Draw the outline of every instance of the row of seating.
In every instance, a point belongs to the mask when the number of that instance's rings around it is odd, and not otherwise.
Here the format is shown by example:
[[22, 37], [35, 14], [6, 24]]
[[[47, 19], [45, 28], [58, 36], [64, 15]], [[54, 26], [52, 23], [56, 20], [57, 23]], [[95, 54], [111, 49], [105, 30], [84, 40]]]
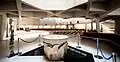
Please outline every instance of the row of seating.
[[17, 28], [17, 30], [29, 31], [30, 31], [30, 28], [28, 27], [24, 28]]
[[75, 35], [79, 33], [81, 33], [81, 31], [77, 30], [73, 30], [69, 31], [54, 31], [53, 34], [58, 34], [69, 35], [73, 35], [71, 34]]

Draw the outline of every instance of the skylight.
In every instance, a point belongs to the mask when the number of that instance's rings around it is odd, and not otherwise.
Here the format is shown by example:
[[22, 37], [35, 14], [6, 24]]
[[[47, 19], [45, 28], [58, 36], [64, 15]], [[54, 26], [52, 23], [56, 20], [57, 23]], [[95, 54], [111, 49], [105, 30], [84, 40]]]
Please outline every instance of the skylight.
[[21, 1], [36, 7], [40, 9], [47, 10], [65, 10], [73, 7], [87, 2], [89, 0], [21, 0]]

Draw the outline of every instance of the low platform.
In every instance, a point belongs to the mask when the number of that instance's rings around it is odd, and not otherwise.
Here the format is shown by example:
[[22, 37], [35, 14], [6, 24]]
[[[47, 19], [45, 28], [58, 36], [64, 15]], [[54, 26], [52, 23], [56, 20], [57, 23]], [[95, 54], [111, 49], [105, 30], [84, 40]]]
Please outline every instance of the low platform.
[[[68, 46], [67, 54], [63, 57], [65, 58], [63, 60], [62, 58], [60, 62], [62, 61], [63, 62], [94, 62], [93, 55], [90, 53], [80, 50], [70, 46]], [[48, 61], [45, 55], [43, 47], [44, 49], [43, 45], [42, 47], [37, 48], [33, 50], [23, 54], [20, 56], [27, 56], [25, 57], [30, 56], [34, 56], [32, 57], [37, 56], [43, 56], [44, 58], [42, 59], [48, 62], [49, 62], [49, 59]]]

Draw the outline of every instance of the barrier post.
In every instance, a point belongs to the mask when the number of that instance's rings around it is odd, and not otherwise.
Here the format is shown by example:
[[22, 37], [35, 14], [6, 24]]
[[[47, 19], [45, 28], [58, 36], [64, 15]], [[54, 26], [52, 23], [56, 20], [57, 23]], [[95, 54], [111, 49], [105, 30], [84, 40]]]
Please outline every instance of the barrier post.
[[76, 48], [81, 48], [79, 45], [81, 40], [80, 37], [80, 33], [78, 33], [78, 40]]
[[115, 62], [116, 62], [116, 53], [113, 52], [113, 54], [112, 52], [113, 56], [112, 61]]
[[97, 38], [97, 55], [94, 55], [94, 57], [99, 59], [103, 59], [103, 57], [99, 55], [99, 38]]
[[20, 48], [19, 45], [19, 37], [18, 39], [18, 55], [21, 55], [21, 53], [19, 49]]
[[41, 36], [39, 34], [39, 39], [38, 37], [39, 42], [38, 46], [41, 46], [41, 42], [40, 39], [41, 41]]

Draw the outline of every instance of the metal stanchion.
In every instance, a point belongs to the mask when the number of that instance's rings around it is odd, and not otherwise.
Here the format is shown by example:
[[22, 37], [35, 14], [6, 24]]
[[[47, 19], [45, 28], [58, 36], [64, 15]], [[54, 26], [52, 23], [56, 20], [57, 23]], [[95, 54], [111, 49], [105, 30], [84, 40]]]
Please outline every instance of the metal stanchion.
[[79, 46], [80, 42], [80, 34], [78, 32], [78, 40], [77, 44], [79, 44], [75, 47], [78, 48], [82, 48]]
[[18, 39], [18, 55], [21, 55], [22, 54], [19, 49], [19, 37]]
[[41, 36], [39, 34], [39, 39], [38, 37], [39, 42], [38, 46], [41, 46], [42, 45], [40, 39], [41, 41]]
[[112, 52], [113, 56], [112, 61], [115, 62], [116, 62], [116, 53], [113, 52], [113, 54]]
[[99, 52], [99, 38], [97, 38], [97, 51], [97, 55], [94, 55], [94, 57], [99, 59], [103, 59], [103, 57], [99, 55], [98, 56]]

